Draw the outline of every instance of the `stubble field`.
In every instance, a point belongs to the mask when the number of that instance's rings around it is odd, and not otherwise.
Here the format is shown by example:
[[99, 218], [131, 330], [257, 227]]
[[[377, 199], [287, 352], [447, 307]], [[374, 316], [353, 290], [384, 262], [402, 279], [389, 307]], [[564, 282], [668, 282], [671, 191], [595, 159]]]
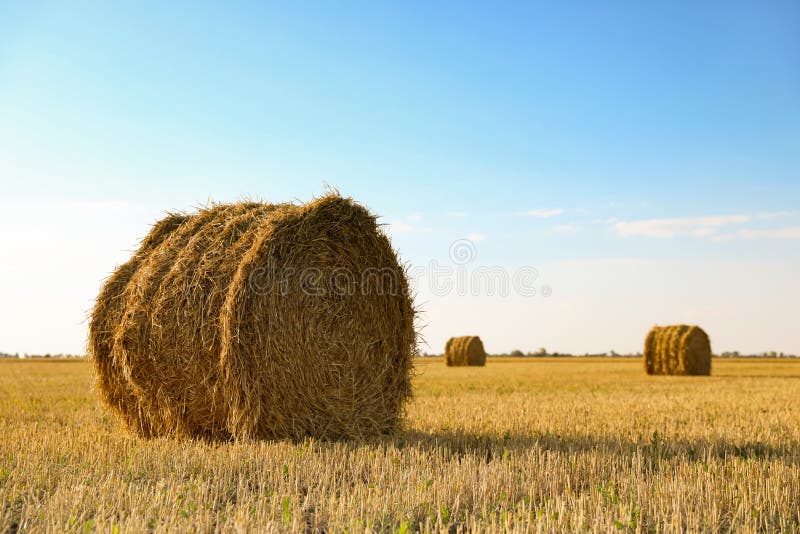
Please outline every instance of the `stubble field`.
[[486, 368], [446, 368], [440, 359], [420, 359], [405, 431], [393, 437], [363, 442], [260, 442], [238, 443], [181, 442], [165, 439], [144, 441], [124, 433], [92, 396], [90, 364], [80, 361], [0, 361], [0, 531], [83, 531], [120, 532], [161, 531], [507, 531], [800, 531], [800, 362], [777, 360], [714, 360], [711, 377], [646, 376], [638, 359], [489, 359]]

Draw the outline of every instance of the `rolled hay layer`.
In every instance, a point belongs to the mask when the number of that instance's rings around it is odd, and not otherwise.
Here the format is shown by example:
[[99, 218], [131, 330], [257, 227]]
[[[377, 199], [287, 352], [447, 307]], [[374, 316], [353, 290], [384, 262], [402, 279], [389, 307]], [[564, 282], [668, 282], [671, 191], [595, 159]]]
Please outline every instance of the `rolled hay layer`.
[[447, 341], [445, 347], [445, 361], [447, 366], [452, 366], [456, 365], [453, 352], [452, 350], [453, 344], [456, 338], [451, 337]]
[[481, 339], [477, 336], [461, 336], [451, 338], [446, 342], [445, 351], [445, 361], [448, 366], [485, 366], [486, 354]]
[[134, 274], [138, 271], [140, 265], [148, 256], [155, 249], [190, 217], [178, 214], [171, 214], [155, 224], [136, 252], [129, 261], [119, 267], [106, 281], [97, 298], [90, 320], [89, 328], [88, 351], [95, 367], [96, 388], [101, 394], [102, 399], [120, 416], [128, 427], [139, 429], [140, 434], [149, 434], [147, 419], [141, 416], [140, 402], [129, 383], [121, 372], [121, 362], [113, 352], [113, 334], [123, 315], [124, 311], [122, 296]]
[[651, 329], [646, 338], [643, 356], [645, 370], [647, 374], [673, 375], [710, 375], [712, 352], [708, 335], [699, 326], [677, 325], [669, 326], [656, 326]]
[[661, 327], [655, 326], [649, 331], [645, 341], [645, 345], [643, 355], [645, 370], [647, 374], [656, 374], [656, 370], [658, 354], [656, 347]]
[[101, 398], [135, 432], [146, 437], [172, 435], [185, 437], [295, 439], [311, 436], [323, 439], [357, 438], [389, 433], [397, 429], [411, 392], [410, 380], [416, 344], [413, 309], [404, 269], [373, 215], [350, 199], [331, 194], [304, 205], [247, 203], [211, 206], [192, 215], [174, 215], [158, 223], [129, 262], [118, 268], [106, 283], [95, 306], [90, 325], [89, 349]]

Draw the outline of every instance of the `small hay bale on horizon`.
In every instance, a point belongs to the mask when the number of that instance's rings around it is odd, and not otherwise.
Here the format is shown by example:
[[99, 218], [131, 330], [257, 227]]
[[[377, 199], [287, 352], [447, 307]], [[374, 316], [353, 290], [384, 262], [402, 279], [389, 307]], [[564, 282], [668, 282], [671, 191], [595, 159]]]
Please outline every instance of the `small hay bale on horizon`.
[[484, 366], [486, 361], [486, 354], [480, 337], [476, 336], [460, 336], [451, 338], [446, 342], [445, 349], [445, 362], [447, 366]]
[[645, 372], [652, 375], [710, 375], [712, 354], [709, 337], [703, 329], [698, 326], [680, 325], [654, 326], [647, 335], [643, 354], [643, 360]]
[[352, 200], [331, 193], [306, 204], [268, 204], [252, 202], [213, 205], [188, 215], [172, 214], [156, 224], [133, 257], [111, 275], [100, 292], [90, 320], [88, 349], [101, 399], [134, 432], [144, 437], [166, 436], [247, 439], [360, 438], [391, 433], [398, 428], [411, 393], [411, 376], [416, 346], [415, 316], [405, 271], [373, 214]]

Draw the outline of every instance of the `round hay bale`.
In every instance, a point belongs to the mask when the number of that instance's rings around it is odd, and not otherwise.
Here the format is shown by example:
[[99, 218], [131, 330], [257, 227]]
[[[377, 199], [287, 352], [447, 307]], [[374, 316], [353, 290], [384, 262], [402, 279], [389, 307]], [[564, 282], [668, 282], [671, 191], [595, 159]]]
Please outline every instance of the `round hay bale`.
[[446, 342], [445, 351], [445, 361], [448, 366], [485, 366], [486, 354], [481, 339], [477, 336], [460, 336], [451, 338]]
[[651, 329], [645, 341], [644, 356], [645, 371], [649, 374], [676, 375], [709, 375], [711, 366], [711, 350], [709, 338], [699, 326], [677, 325], [661, 327], [656, 326]]
[[[136, 253], [136, 267], [115, 289], [117, 308], [109, 315], [100, 299], [95, 308], [96, 326], [114, 334], [90, 335], [89, 350], [95, 363], [101, 397], [118, 412], [136, 412], [136, 417], [122, 417], [129, 428], [143, 436], [170, 435], [219, 438], [357, 438], [389, 433], [397, 429], [411, 392], [410, 380], [416, 345], [414, 314], [404, 269], [373, 215], [350, 199], [331, 194], [303, 205], [246, 203], [212, 206], [186, 218], [167, 238]], [[124, 384], [127, 397], [114, 397], [110, 403], [112, 384]]]

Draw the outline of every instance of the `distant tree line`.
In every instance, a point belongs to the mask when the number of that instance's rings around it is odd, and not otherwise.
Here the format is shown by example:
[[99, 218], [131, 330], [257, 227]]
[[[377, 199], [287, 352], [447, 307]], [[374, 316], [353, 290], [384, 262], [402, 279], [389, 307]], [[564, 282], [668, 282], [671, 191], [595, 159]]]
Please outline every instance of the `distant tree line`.
[[63, 353], [53, 354], [48, 353], [42, 354], [14, 353], [8, 353], [0, 352], [0, 359], [7, 358], [16, 359], [38, 358], [51, 359], [75, 359], [84, 358], [84, 355], [66, 354]]
[[785, 352], [768, 351], [756, 354], [741, 354], [737, 351], [733, 351], [731, 352], [723, 352], [714, 356], [722, 358], [796, 358], [800, 357], [799, 355], [783, 353]]
[[[516, 357], [525, 358], [548, 357], [611, 357], [640, 358], [643, 354], [637, 353], [620, 354], [612, 350], [600, 353], [590, 353], [576, 354], [564, 352], [549, 352], [544, 348], [538, 349], [540, 350], [524, 352], [520, 350], [513, 350], [507, 353], [488, 354], [489, 357]], [[737, 351], [723, 352], [719, 354], [714, 354], [714, 357], [723, 358], [796, 358], [800, 357], [799, 355], [789, 354], [783, 352], [769, 351], [756, 354], [743, 354]], [[442, 356], [441, 354], [423, 352], [422, 357], [429, 357]]]
[[522, 357], [524, 358], [547, 357], [623, 357], [632, 358], [641, 357], [642, 353], [636, 353], [622, 354], [612, 350], [606, 352], [594, 353], [588, 353], [576, 354], [567, 352], [549, 351], [543, 347], [536, 351], [532, 351], [524, 352], [520, 350], [513, 350], [508, 353], [493, 354], [492, 357]]

